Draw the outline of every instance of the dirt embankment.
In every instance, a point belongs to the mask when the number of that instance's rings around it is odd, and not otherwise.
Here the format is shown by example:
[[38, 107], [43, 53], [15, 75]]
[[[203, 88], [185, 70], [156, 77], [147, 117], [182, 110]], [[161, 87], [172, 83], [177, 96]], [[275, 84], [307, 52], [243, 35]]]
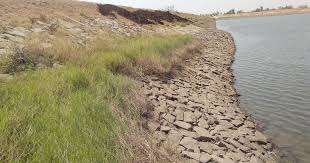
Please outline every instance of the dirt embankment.
[[[65, 0], [57, 0], [53, 1], [47, 0], [36, 1], [30, 0], [23, 0], [19, 1], [15, 0], [10, 1], [0, 0], [0, 73], [13, 73], [17, 71], [22, 71], [30, 65], [36, 67], [44, 68], [56, 65], [61, 64], [70, 58], [70, 56], [51, 56], [45, 57], [40, 54], [62, 46], [69, 46], [75, 48], [91, 48], [101, 40], [107, 41], [112, 40], [116, 37], [135, 37], [143, 35], [152, 35], [166, 32], [170, 25], [174, 27], [179, 26], [186, 27], [194, 22], [187, 18], [169, 12], [145, 10], [119, 7], [111, 5], [101, 5]], [[2, 65], [14, 61], [10, 66]], [[26, 53], [36, 53], [39, 55], [30, 55]], [[54, 53], [53, 51], [48, 53]]]
[[[99, 38], [119, 37], [136, 37], [148, 35], [163, 35], [184, 34], [191, 35], [195, 40], [193, 44], [180, 49], [174, 53], [176, 60], [172, 71], [168, 74], [144, 76], [137, 81], [142, 85], [140, 90], [147, 99], [147, 104], [143, 114], [139, 116], [148, 118], [142, 123], [144, 128], [137, 128], [152, 134], [156, 145], [163, 148], [173, 155], [163, 154], [153, 156], [170, 158], [152, 158], [152, 160], [160, 160], [182, 162], [220, 162], [224, 163], [237, 162], [268, 162], [276, 162], [273, 145], [268, 138], [258, 131], [256, 123], [252, 120], [251, 116], [240, 111], [237, 92], [234, 88], [234, 78], [231, 70], [235, 49], [233, 39], [226, 32], [215, 29], [215, 22], [212, 18], [179, 13], [173, 14], [168, 12], [156, 11], [137, 10], [109, 5], [99, 5], [86, 3], [70, 2], [33, 1], [29, 0], [13, 1], [0, 0], [2, 7], [9, 7], [14, 1], [17, 5], [6, 9], [9, 13], [6, 22], [1, 21], [0, 36], [0, 55], [10, 55], [17, 56], [17, 64], [31, 63], [31, 65], [43, 69], [50, 66], [59, 67], [59, 63], [64, 64], [73, 57], [66, 52], [60, 57], [48, 57], [48, 63], [42, 55], [28, 57], [27, 53], [28, 41], [35, 36], [37, 46], [41, 52], [49, 48], [55, 48], [54, 41], [65, 40], [64, 42], [70, 42], [70, 46], [91, 47]], [[139, 147], [145, 142], [134, 142], [133, 146]], [[30, 16], [17, 21], [23, 13]], [[143, 149], [146, 154], [150, 147], [131, 152], [138, 152]], [[148, 139], [140, 139], [144, 141], [153, 141]], [[10, 69], [6, 69], [6, 73], [10, 73]], [[24, 7], [25, 12], [21, 12]], [[6, 18], [1, 16], [1, 20]], [[136, 153], [131, 153], [134, 157]]]
[[217, 19], [230, 19], [239, 18], [256, 17], [274, 16], [288, 15], [301, 14], [309, 14], [310, 12], [310, 8], [305, 8], [301, 9], [280, 9], [267, 11], [257, 12], [249, 12], [234, 14], [229, 14], [217, 17]]
[[164, 24], [164, 22], [174, 23], [178, 22], [185, 23], [193, 23], [189, 20], [173, 14], [167, 11], [168, 12], [160, 11], [152, 11], [144, 10], [140, 9], [132, 12], [120, 7], [112, 5], [98, 5], [99, 10], [102, 15], [107, 16], [113, 16], [115, 19], [117, 15], [118, 15], [130, 20], [139, 24]]

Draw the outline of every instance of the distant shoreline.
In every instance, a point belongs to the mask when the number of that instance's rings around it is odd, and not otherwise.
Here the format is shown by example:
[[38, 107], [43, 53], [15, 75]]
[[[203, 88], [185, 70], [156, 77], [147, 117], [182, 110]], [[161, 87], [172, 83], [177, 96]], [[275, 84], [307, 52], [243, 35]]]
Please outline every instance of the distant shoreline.
[[255, 12], [248, 12], [237, 14], [229, 14], [216, 17], [214, 17], [218, 20], [233, 19], [244, 18], [257, 17], [274, 16], [288, 15], [301, 14], [305, 14], [310, 13], [310, 8], [305, 8], [303, 9], [280, 9], [267, 11]]

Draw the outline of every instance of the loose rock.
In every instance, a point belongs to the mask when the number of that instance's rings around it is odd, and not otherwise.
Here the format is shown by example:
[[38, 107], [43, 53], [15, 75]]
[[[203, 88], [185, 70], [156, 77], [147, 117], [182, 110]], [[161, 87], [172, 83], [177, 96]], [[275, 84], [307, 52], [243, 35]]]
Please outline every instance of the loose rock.
[[180, 145], [181, 145], [185, 147], [186, 149], [191, 150], [197, 153], [200, 152], [199, 147], [197, 140], [194, 139], [189, 137], [185, 137], [181, 140]]
[[196, 120], [196, 118], [193, 112], [189, 111], [185, 111], [187, 112], [184, 112], [184, 121], [187, 122], [195, 122]]
[[177, 126], [188, 130], [189, 129], [193, 126], [192, 125], [188, 123], [181, 121], [176, 121], [173, 123]]

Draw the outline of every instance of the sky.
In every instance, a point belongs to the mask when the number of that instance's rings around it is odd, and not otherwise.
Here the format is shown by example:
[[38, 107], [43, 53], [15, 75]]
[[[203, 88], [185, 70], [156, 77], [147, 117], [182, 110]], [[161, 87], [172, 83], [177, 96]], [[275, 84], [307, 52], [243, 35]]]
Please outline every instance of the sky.
[[304, 5], [304, 4], [310, 6], [310, 0], [81, 0], [84, 1], [93, 2], [107, 4], [113, 4], [118, 5], [129, 6], [137, 8], [160, 9], [164, 9], [169, 6], [173, 6], [177, 11], [190, 13], [197, 14], [209, 14], [217, 11], [221, 12], [225, 12], [231, 9], [242, 10], [246, 11], [253, 10], [262, 6], [265, 8], [276, 8], [280, 6], [291, 5], [295, 6]]

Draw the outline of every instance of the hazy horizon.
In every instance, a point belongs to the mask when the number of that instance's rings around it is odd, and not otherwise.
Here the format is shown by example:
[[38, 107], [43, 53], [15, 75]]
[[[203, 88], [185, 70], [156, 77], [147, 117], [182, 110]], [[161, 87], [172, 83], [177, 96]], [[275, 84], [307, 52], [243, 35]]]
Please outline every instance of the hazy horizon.
[[133, 1], [125, 0], [81, 0], [83, 1], [110, 4], [120, 5], [134, 7], [138, 8], [159, 9], [164, 9], [170, 6], [174, 6], [177, 11], [198, 14], [209, 14], [217, 11], [221, 12], [225, 12], [231, 9], [248, 11], [253, 10], [262, 6], [265, 8], [278, 8], [279, 6], [292, 5], [296, 7], [302, 5], [310, 5], [310, 0], [252, 0], [250, 4], [248, 0], [235, 0], [233, 4], [230, 0], [217, 0], [215, 3], [215, 0], [197, 0], [189, 2], [186, 0], [172, 0], [160, 1], [138, 0]]

